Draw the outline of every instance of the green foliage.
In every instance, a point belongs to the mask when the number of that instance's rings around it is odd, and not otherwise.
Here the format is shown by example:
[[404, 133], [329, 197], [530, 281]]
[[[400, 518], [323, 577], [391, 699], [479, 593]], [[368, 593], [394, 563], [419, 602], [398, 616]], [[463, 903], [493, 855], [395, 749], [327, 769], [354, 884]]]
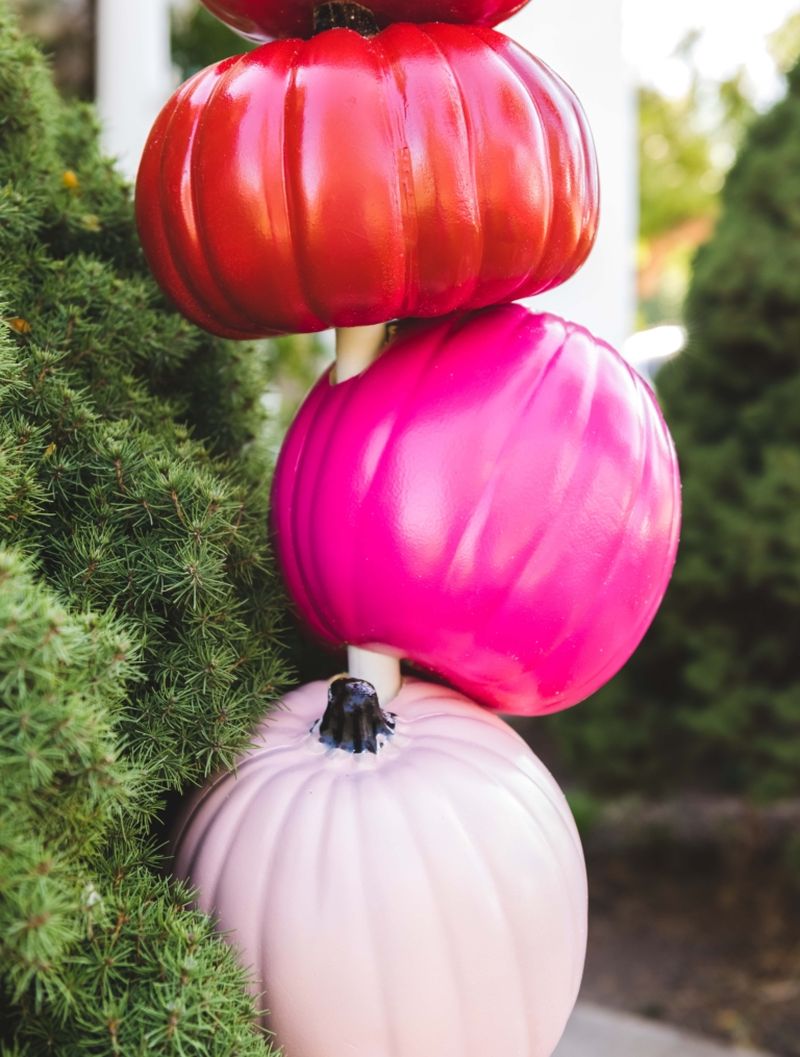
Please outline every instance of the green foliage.
[[579, 787], [568, 790], [566, 794], [568, 803], [579, 832], [585, 841], [597, 824], [602, 812], [602, 801], [592, 793]]
[[198, 3], [192, 8], [176, 10], [172, 18], [172, 58], [180, 69], [183, 78], [188, 77], [202, 69], [231, 55], [242, 53], [254, 47], [253, 43], [236, 34]]
[[681, 318], [695, 249], [707, 237], [718, 212], [718, 200], [725, 174], [755, 113], [744, 68], [721, 82], [708, 81], [699, 74], [693, 55], [702, 35], [694, 31], [688, 35], [676, 52], [690, 76], [685, 94], [676, 97], [666, 96], [649, 87], [640, 88], [638, 136], [640, 238], [639, 246], [640, 284], [639, 318], [642, 326]]
[[0, 0], [0, 804], [0, 987], [8, 998], [2, 1032], [8, 1053], [108, 1054], [266, 1054], [269, 1046], [254, 1030], [254, 1010], [229, 947], [214, 937], [210, 921], [189, 908], [187, 892], [161, 877], [150, 834], [168, 794], [230, 763], [286, 680], [276, 643], [284, 612], [266, 546], [269, 450], [262, 396], [275, 353], [266, 345], [232, 347], [203, 335], [167, 308], [146, 270], [136, 239], [129, 192], [98, 151], [94, 120], [88, 108], [59, 101], [37, 50], [18, 35], [4, 0]]
[[788, 73], [796, 64], [800, 58], [800, 11], [796, 11], [786, 18], [786, 22], [769, 36], [769, 49], [778, 68], [784, 74]]
[[662, 95], [652, 88], [642, 88], [639, 93], [640, 235], [645, 241], [662, 235], [688, 220], [714, 214], [719, 177], [712, 160], [712, 146], [709, 136], [699, 125], [697, 113], [697, 94], [694, 90], [682, 98], [672, 99]]
[[646, 242], [660, 237], [693, 220], [714, 217], [717, 212], [718, 196], [730, 159], [754, 116], [753, 104], [748, 96], [743, 69], [718, 84], [704, 81], [693, 66], [693, 51], [699, 39], [691, 33], [678, 50], [691, 73], [689, 87], [683, 96], [668, 97], [649, 87], [641, 88], [639, 94], [639, 143], [640, 236]]
[[654, 627], [625, 672], [574, 718], [566, 716], [554, 724], [566, 750], [598, 786], [620, 788], [650, 787], [662, 791], [687, 784], [768, 797], [800, 793], [800, 676], [794, 645], [800, 633], [800, 262], [800, 68], [790, 76], [788, 97], [754, 125], [724, 190], [722, 215], [713, 239], [698, 255], [687, 307], [690, 341], [687, 351], [659, 375], [659, 392], [677, 445], [684, 482], [684, 528], [675, 577]]

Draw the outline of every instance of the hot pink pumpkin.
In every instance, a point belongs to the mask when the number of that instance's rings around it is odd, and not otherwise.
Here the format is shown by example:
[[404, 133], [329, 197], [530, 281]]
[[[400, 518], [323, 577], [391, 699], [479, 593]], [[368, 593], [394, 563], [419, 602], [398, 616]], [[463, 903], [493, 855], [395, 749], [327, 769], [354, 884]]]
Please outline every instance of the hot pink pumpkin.
[[[579, 839], [566, 802], [553, 779], [520, 738], [501, 721], [449, 689], [409, 680], [390, 705], [395, 717], [385, 724], [369, 684], [347, 679], [333, 684], [326, 712], [327, 685], [319, 681], [292, 692], [258, 733], [253, 748], [239, 761], [236, 772], [223, 775], [198, 794], [188, 808], [176, 840], [175, 872], [199, 888], [198, 905], [218, 916], [220, 927], [254, 973], [253, 988], [271, 1014], [264, 1019], [288, 1057], [550, 1057], [564, 1028], [579, 988], [586, 943], [586, 879]], [[366, 746], [371, 735], [375, 752], [344, 751]]]
[[566, 708], [589, 695], [614, 675], [635, 649], [656, 612], [673, 568], [679, 532], [679, 477], [673, 444], [651, 391], [613, 349], [578, 326], [513, 304], [406, 328], [370, 369], [334, 387], [325, 375], [304, 403], [285, 441], [274, 480], [272, 515], [277, 552], [290, 591], [303, 617], [318, 634], [332, 643], [349, 643], [408, 658], [440, 674], [472, 698], [507, 712], [534, 714]]

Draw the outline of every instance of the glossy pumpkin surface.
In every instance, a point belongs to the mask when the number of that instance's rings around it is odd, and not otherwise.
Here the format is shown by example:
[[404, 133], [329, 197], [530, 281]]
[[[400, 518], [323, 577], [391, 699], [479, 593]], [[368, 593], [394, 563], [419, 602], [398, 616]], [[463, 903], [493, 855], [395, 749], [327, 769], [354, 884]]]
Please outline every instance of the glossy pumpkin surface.
[[405, 657], [443, 676], [470, 697], [506, 712], [533, 714], [562, 709], [582, 700], [606, 682], [632, 654], [655, 614], [672, 572], [679, 532], [679, 474], [672, 441], [650, 389], [615, 351], [580, 327], [512, 304], [426, 324], [408, 325], [369, 370], [334, 387], [324, 375], [304, 403], [285, 440], [273, 483], [272, 518], [277, 553], [291, 594], [303, 618], [324, 640], [363, 646]]
[[[206, 7], [217, 17], [244, 36], [257, 40], [292, 36], [309, 37], [313, 29], [314, 0], [202, 0]], [[361, 6], [368, 7], [381, 27], [394, 22], [433, 22], [464, 23], [492, 26], [502, 21], [525, 5], [528, 0], [369, 0]]]
[[327, 684], [313, 683], [293, 691], [257, 733], [254, 746], [238, 763], [236, 770], [213, 781], [189, 803], [175, 844], [175, 872], [199, 888], [198, 905], [217, 916], [220, 928], [255, 974], [253, 988], [271, 1014], [265, 1021], [288, 1057], [485, 1057], [490, 1053], [550, 1057], [566, 1024], [579, 988], [586, 945], [586, 879], [579, 839], [567, 805], [556, 783], [520, 738], [500, 720], [447, 688], [409, 680], [388, 707], [396, 714], [395, 733], [371, 756], [326, 747], [318, 741], [317, 723], [325, 708]]
[[584, 262], [594, 240], [598, 211], [596, 160], [586, 120], [573, 93], [551, 70], [510, 40], [487, 27], [395, 24], [369, 40], [348, 29], [333, 29], [308, 40], [277, 41], [203, 71], [180, 88], [155, 123], [141, 162], [136, 199], [139, 232], [150, 265], [163, 288], [186, 315], [215, 334], [242, 337], [375, 323], [410, 316], [435, 316], [532, 294], [563, 282]]

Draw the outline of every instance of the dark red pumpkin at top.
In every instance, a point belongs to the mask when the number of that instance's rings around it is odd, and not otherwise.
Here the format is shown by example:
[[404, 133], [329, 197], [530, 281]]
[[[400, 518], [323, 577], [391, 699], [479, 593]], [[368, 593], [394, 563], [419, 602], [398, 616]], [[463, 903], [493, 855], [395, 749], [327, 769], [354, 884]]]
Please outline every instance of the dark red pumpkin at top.
[[377, 323], [400, 317], [430, 317], [532, 295], [562, 283], [582, 265], [594, 241], [599, 211], [596, 160], [588, 124], [574, 93], [549, 68], [512, 41], [490, 28], [433, 23], [424, 25], [395, 24], [369, 39], [347, 29], [331, 29], [310, 39], [278, 41], [203, 70], [179, 89], [157, 119], [144, 152], [137, 184], [137, 219], [146, 256], [161, 285], [185, 315], [214, 333], [240, 338]]
[[[314, 9], [319, 0], [202, 0], [205, 6], [217, 17], [242, 35], [257, 40], [293, 36], [309, 37], [313, 31]], [[395, 22], [429, 22], [438, 21], [492, 26], [509, 17], [524, 6], [527, 0], [367, 0], [366, 4], [380, 27]]]

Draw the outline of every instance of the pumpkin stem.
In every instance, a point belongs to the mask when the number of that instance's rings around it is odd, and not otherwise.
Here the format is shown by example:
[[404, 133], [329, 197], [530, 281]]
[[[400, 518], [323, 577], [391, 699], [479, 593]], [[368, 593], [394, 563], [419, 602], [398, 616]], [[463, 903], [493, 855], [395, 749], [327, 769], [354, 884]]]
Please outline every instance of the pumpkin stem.
[[314, 8], [313, 19], [313, 35], [335, 28], [350, 28], [366, 38], [376, 35], [379, 31], [375, 17], [371, 10], [357, 3], [349, 2], [329, 2], [320, 4]]
[[341, 383], [361, 373], [377, 358], [386, 340], [387, 333], [385, 323], [336, 329], [336, 367], [331, 379], [336, 383]]
[[328, 688], [328, 705], [320, 723], [319, 739], [323, 744], [358, 754], [366, 751], [377, 755], [379, 745], [379, 736], [389, 737], [394, 733], [395, 720], [380, 708], [377, 692], [370, 682], [346, 675], [335, 678]]

